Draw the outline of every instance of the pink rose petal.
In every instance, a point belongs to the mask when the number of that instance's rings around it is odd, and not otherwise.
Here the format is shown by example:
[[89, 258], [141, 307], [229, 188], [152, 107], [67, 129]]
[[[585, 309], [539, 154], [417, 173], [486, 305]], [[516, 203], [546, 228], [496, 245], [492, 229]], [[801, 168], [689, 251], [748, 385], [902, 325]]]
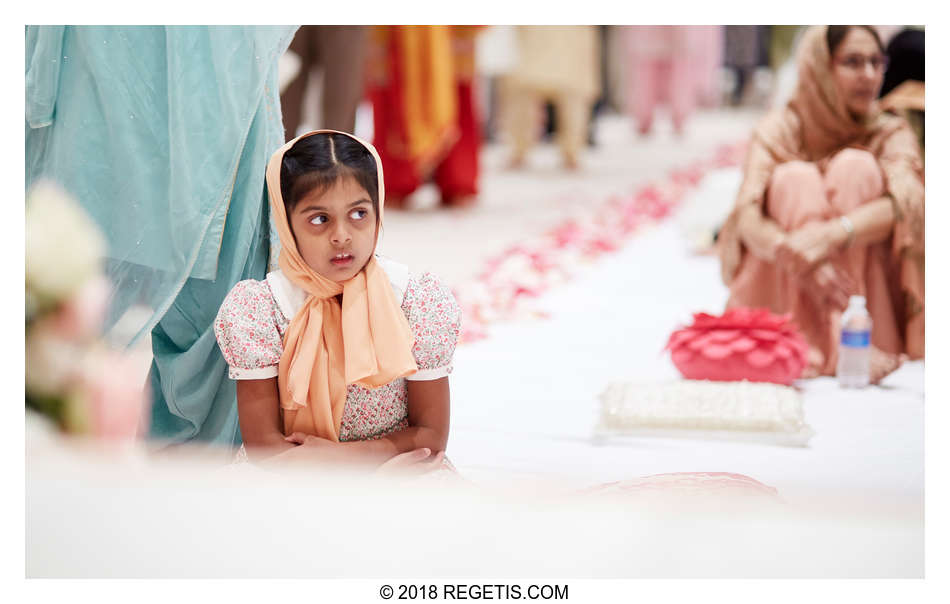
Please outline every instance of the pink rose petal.
[[701, 335], [695, 338], [689, 342], [688, 347], [692, 350], [697, 351], [703, 348], [712, 342], [711, 338], [711, 334], [704, 334], [706, 335]]
[[792, 355], [792, 350], [790, 346], [781, 341], [777, 341], [773, 349], [777, 357], [781, 359], [789, 359]]
[[730, 344], [732, 350], [739, 353], [743, 353], [751, 351], [757, 346], [757, 341], [747, 336], [743, 336], [733, 340]]
[[760, 369], [772, 364], [775, 360], [775, 355], [773, 352], [760, 349], [756, 349], [746, 354], [746, 360], [751, 366]]
[[710, 338], [712, 342], [724, 343], [732, 341], [740, 335], [740, 331], [733, 329], [719, 329], [710, 333]]
[[701, 353], [707, 358], [715, 360], [722, 360], [728, 357], [732, 354], [732, 349], [726, 344], [718, 344], [712, 343], [702, 348]]
[[684, 364], [690, 362], [694, 358], [695, 354], [689, 350], [685, 348], [680, 348], [672, 353], [671, 358], [675, 365], [679, 366], [680, 364]]

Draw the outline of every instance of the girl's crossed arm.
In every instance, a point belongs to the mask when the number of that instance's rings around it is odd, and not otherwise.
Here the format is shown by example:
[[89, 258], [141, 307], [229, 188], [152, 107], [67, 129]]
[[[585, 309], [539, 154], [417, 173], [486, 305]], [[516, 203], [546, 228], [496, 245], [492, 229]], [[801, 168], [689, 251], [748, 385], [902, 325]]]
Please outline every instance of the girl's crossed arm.
[[386, 435], [376, 440], [337, 443], [330, 440], [298, 433], [285, 437], [281, 429], [277, 378], [257, 380], [239, 380], [237, 384], [238, 411], [242, 435], [249, 458], [258, 461], [269, 458], [273, 461], [306, 460], [329, 463], [380, 465], [398, 454], [425, 448], [435, 454], [446, 449], [449, 429], [449, 388], [448, 377], [427, 381], [408, 381], [409, 415], [409, 427]]
[[434, 455], [445, 450], [448, 438], [450, 411], [450, 394], [448, 376], [434, 380], [422, 381], [408, 381], [408, 417], [409, 427], [386, 435], [375, 440], [353, 441], [338, 443], [325, 439], [294, 432], [287, 440], [307, 448], [314, 448], [333, 456], [342, 456], [340, 461], [379, 465], [399, 454], [425, 448]]

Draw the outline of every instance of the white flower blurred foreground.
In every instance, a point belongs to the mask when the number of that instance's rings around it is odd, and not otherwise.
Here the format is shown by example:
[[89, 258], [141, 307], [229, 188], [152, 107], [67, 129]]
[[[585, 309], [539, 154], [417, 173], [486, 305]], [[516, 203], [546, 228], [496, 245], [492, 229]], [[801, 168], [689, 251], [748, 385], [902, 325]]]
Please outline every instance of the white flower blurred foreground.
[[25, 278], [26, 321], [25, 364], [26, 405], [51, 419], [66, 432], [116, 440], [133, 440], [136, 436], [148, 400], [138, 367], [144, 362], [140, 355], [110, 349], [100, 338], [103, 322], [112, 292], [101, 266], [106, 247], [105, 239], [97, 226], [76, 201], [54, 183], [40, 183], [28, 192], [26, 204], [26, 252]]
[[26, 222], [25, 240], [26, 274], [27, 293], [33, 294], [40, 304], [65, 300], [99, 273], [101, 260], [106, 250], [105, 240], [94, 222], [72, 198], [56, 185], [48, 182], [42, 182], [33, 187], [27, 197], [25, 212]]

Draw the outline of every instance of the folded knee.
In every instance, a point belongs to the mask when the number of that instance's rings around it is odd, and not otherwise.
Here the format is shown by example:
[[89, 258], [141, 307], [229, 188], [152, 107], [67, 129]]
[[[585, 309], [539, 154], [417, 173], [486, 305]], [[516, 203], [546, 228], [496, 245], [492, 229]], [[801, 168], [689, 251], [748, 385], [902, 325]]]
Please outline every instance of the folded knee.
[[767, 194], [766, 207], [768, 215], [772, 218], [785, 230], [797, 228], [811, 220], [820, 218], [826, 210], [824, 186], [821, 174], [816, 165], [802, 161], [792, 161], [777, 166], [773, 173]]
[[831, 201], [840, 211], [845, 212], [849, 211], [859, 204], [880, 195], [883, 191], [884, 185], [884, 178], [876, 159], [872, 154], [866, 151], [855, 149], [844, 149], [835, 155], [829, 163], [826, 178], [831, 194]]
[[836, 153], [829, 162], [827, 170], [829, 174], [838, 173], [848, 176], [853, 179], [881, 178], [880, 169], [874, 155], [867, 151], [853, 148], [847, 148]]
[[773, 172], [770, 184], [771, 188], [783, 188], [790, 187], [797, 188], [808, 182], [819, 184], [822, 182], [822, 177], [816, 165], [812, 163], [803, 161], [791, 161], [778, 165]]

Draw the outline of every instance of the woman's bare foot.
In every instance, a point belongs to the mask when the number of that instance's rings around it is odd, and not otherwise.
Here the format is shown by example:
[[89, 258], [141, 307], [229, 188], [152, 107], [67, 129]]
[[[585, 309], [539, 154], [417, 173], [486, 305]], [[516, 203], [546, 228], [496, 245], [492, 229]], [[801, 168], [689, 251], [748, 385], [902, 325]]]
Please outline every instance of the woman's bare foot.
[[821, 376], [825, 363], [825, 358], [823, 354], [818, 348], [810, 347], [808, 353], [806, 366], [803, 370], [800, 378], [805, 379], [811, 379]]
[[872, 346], [870, 357], [870, 384], [878, 384], [885, 377], [900, 367], [907, 358], [906, 355], [888, 353], [880, 350]]

